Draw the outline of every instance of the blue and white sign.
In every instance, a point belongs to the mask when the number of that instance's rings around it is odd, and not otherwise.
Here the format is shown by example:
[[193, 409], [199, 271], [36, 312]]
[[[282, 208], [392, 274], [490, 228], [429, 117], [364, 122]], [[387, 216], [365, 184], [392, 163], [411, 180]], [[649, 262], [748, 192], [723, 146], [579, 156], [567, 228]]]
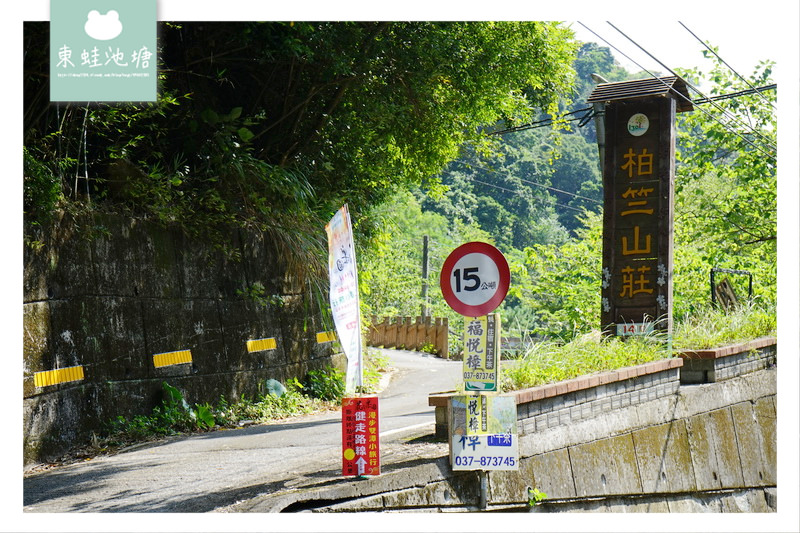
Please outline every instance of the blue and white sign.
[[499, 434], [497, 435], [453, 435], [451, 441], [451, 466], [453, 470], [518, 470], [519, 466], [518, 438], [517, 434]]
[[453, 470], [518, 470], [519, 466], [518, 440], [516, 423], [517, 419], [516, 398], [510, 395], [477, 394], [451, 397], [449, 402], [451, 426], [450, 451], [451, 466]]

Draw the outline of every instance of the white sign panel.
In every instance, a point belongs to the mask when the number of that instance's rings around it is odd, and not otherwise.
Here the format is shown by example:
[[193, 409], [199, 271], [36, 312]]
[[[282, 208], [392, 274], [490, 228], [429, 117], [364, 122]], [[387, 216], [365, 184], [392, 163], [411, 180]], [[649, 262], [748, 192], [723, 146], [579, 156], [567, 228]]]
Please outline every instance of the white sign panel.
[[450, 439], [450, 451], [451, 469], [456, 470], [519, 470], [519, 449], [516, 422], [517, 413], [515, 397], [511, 396], [477, 394], [450, 397], [449, 426], [452, 432]]
[[518, 438], [516, 434], [494, 434], [490, 435], [453, 435], [451, 445], [451, 470], [518, 470]]
[[464, 354], [463, 361], [463, 375], [466, 391], [496, 391], [498, 379], [498, 361], [500, 334], [500, 319], [498, 314], [491, 314], [487, 316], [472, 318], [465, 318]]
[[621, 323], [617, 325], [617, 336], [649, 335], [653, 333], [654, 329], [653, 323]]
[[361, 327], [357, 271], [351, 223], [349, 213], [345, 204], [333, 217], [326, 227], [329, 251], [330, 304], [337, 335], [348, 362], [346, 377], [346, 393], [354, 393], [357, 386], [362, 386], [362, 356]]

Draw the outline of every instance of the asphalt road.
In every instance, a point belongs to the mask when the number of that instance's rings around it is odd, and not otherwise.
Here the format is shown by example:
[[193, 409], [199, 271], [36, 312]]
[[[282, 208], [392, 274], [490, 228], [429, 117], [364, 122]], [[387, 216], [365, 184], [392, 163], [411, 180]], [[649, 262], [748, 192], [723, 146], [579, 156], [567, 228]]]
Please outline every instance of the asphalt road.
[[[341, 412], [333, 412], [295, 418], [285, 422], [171, 438], [157, 443], [143, 445], [111, 456], [100, 457], [81, 463], [56, 468], [26, 476], [23, 482], [23, 512], [208, 512], [260, 494], [290, 488], [315, 477], [330, 478], [341, 473]], [[434, 409], [427, 405], [428, 393], [453, 390], [460, 380], [461, 363], [414, 352], [384, 350], [389, 356], [395, 371], [388, 386], [380, 395], [380, 418], [381, 446], [387, 445], [413, 435], [433, 434]]]

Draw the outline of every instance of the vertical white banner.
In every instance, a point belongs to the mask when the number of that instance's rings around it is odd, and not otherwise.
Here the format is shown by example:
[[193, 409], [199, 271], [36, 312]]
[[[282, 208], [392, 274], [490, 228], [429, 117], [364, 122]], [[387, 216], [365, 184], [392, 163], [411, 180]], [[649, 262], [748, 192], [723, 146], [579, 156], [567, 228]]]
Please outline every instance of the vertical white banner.
[[346, 388], [347, 393], [353, 393], [357, 386], [362, 386], [362, 354], [361, 327], [357, 272], [351, 222], [347, 206], [345, 204], [333, 217], [325, 228], [328, 237], [330, 290], [330, 304], [337, 335], [347, 359]]

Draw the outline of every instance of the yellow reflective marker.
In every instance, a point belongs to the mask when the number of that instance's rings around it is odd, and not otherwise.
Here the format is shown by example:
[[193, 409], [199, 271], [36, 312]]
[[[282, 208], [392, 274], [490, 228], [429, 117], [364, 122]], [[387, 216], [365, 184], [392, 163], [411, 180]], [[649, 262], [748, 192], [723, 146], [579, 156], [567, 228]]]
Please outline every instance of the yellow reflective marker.
[[182, 351], [167, 352], [153, 355], [153, 363], [156, 368], [192, 362], [191, 350], [180, 350]]
[[37, 387], [42, 387], [55, 385], [61, 383], [84, 380], [84, 373], [83, 366], [78, 366], [34, 373], [34, 385]]
[[275, 349], [277, 345], [275, 338], [265, 338], [267, 339], [248, 340], [246, 344], [248, 352], [255, 352]]
[[336, 340], [336, 336], [334, 332], [329, 331], [327, 332], [321, 332], [316, 334], [317, 343], [321, 343], [330, 342]]

